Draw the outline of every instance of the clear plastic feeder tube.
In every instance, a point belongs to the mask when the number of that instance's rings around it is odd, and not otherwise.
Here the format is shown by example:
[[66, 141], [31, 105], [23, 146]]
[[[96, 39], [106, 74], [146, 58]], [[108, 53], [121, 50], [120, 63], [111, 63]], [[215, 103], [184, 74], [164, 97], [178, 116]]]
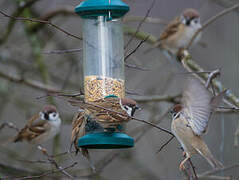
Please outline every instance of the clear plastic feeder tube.
[[121, 98], [125, 96], [124, 68], [124, 58], [123, 39], [123, 35], [121, 23], [120, 19], [115, 19], [110, 21], [104, 16], [100, 16], [96, 19], [84, 19], [83, 31], [83, 35], [84, 39], [83, 44], [84, 51], [83, 56], [84, 79], [85, 99], [87, 101], [94, 101], [105, 97], [109, 95], [115, 95]]

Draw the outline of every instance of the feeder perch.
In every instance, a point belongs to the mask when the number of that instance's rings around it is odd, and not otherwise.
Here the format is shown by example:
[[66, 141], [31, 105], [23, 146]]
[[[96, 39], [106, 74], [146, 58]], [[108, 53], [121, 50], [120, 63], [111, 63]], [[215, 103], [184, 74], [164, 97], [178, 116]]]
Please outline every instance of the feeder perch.
[[[93, 103], [97, 100], [110, 97], [121, 98], [125, 97], [124, 63], [123, 32], [120, 18], [122, 18], [129, 10], [129, 6], [124, 3], [120, 0], [85, 0], [75, 7], [75, 12], [81, 16], [83, 20], [83, 60], [84, 82], [85, 101], [88, 102]], [[78, 139], [78, 147], [101, 149], [126, 148], [134, 147], [134, 140], [130, 137], [118, 129], [119, 130], [111, 130], [103, 128], [95, 128], [98, 130], [92, 130], [86, 131], [86, 135]], [[94, 125], [87, 125], [91, 127]]]

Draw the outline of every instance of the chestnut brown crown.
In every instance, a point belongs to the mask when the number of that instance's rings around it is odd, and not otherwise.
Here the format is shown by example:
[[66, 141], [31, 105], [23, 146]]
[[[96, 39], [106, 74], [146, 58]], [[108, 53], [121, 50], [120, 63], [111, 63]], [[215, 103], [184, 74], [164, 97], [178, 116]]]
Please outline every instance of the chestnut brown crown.
[[197, 10], [192, 8], [190, 8], [183, 11], [183, 16], [186, 18], [190, 19], [199, 18], [199, 14]]

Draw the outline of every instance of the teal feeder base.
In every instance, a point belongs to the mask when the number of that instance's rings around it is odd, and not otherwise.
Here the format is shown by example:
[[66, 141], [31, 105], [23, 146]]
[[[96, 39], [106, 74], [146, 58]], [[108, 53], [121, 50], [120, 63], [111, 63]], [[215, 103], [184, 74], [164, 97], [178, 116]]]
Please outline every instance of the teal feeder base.
[[78, 140], [78, 147], [92, 149], [113, 149], [126, 148], [130, 148], [134, 146], [134, 139], [131, 137], [123, 133], [113, 132], [103, 132], [99, 133], [91, 133], [84, 136]]

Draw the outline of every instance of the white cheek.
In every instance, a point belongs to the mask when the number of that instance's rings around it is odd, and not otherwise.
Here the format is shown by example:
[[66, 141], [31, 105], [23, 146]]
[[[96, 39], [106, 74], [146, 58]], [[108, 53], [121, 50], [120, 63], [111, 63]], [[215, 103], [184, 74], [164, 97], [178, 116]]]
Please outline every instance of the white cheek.
[[58, 118], [59, 120], [59, 114], [57, 113], [54, 115], [53, 113], [49, 115], [49, 119], [53, 121], [57, 120]]
[[131, 116], [132, 110], [131, 108], [127, 108], [129, 109], [126, 111], [129, 116]]
[[42, 120], [46, 119], [44, 117], [44, 113], [40, 112], [39, 115]]
[[202, 27], [199, 20], [198, 21], [196, 24], [195, 21], [191, 21], [190, 27], [194, 29], [195, 31], [201, 28]]

